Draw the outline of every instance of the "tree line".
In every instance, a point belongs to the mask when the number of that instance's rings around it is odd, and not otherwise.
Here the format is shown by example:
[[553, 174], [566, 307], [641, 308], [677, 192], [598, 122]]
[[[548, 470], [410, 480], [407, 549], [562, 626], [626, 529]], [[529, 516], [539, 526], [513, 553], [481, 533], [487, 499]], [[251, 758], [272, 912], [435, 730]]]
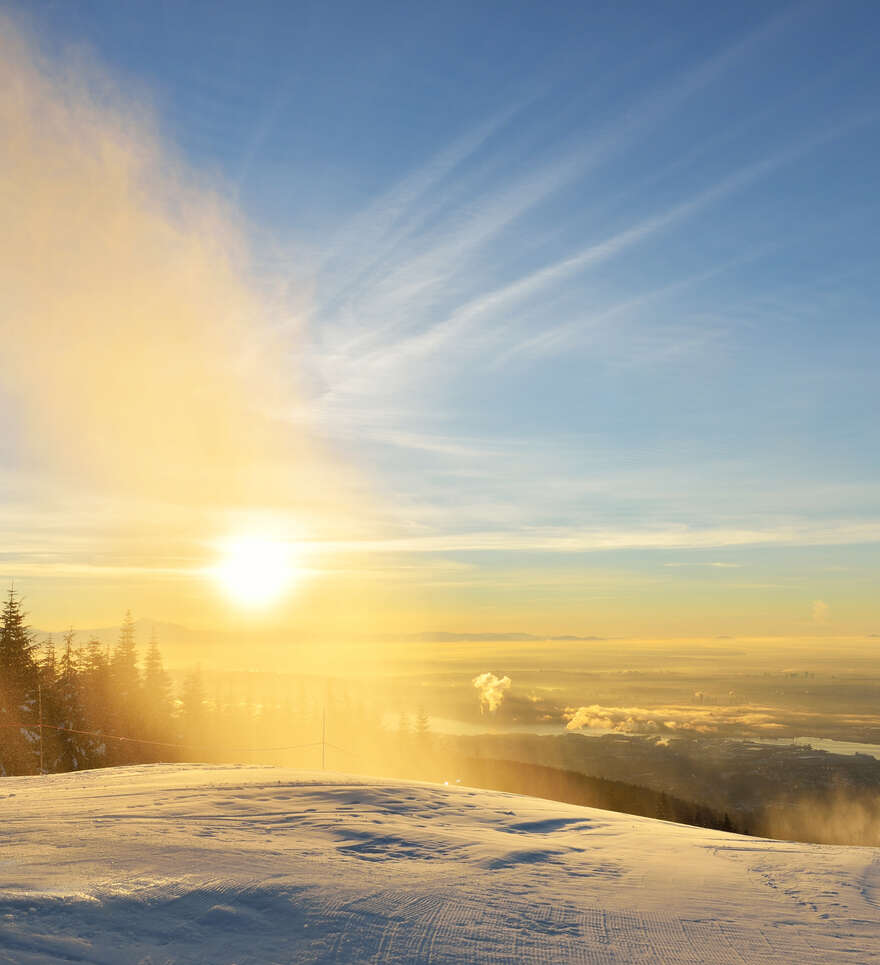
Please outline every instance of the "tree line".
[[27, 623], [20, 598], [10, 588], [0, 614], [0, 776], [76, 770], [86, 768], [169, 759], [169, 749], [161, 745], [190, 741], [203, 705], [198, 673], [187, 678], [180, 699], [176, 699], [155, 638], [149, 645], [141, 671], [135, 640], [135, 628], [130, 612], [125, 615], [116, 644], [109, 648], [94, 638], [79, 646], [73, 629], [65, 633], [58, 647], [51, 636], [39, 646]]
[[[173, 677], [165, 668], [159, 646], [154, 637], [143, 654], [136, 645], [134, 622], [128, 612], [112, 647], [95, 639], [80, 644], [74, 631], [39, 642], [27, 623], [20, 598], [10, 589], [0, 612], [0, 776], [51, 773], [118, 765], [164, 762], [258, 763], [302, 767], [319, 767], [325, 757], [319, 746], [325, 732], [329, 748], [326, 757], [329, 766], [351, 768], [365, 765], [382, 770], [389, 754], [393, 761], [411, 752], [409, 720], [403, 735], [383, 731], [381, 705], [353, 698], [346, 689], [325, 678], [288, 679], [277, 674], [267, 679], [244, 671], [204, 678], [198, 668]], [[412, 742], [422, 750], [428, 720], [422, 712], [414, 721]]]

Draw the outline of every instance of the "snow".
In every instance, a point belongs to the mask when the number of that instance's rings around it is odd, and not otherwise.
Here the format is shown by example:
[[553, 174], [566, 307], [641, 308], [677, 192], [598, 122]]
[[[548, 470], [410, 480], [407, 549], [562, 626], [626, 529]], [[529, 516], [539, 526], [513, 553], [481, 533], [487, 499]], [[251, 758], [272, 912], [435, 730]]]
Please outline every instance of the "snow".
[[880, 957], [880, 850], [773, 842], [501, 793], [274, 768], [191, 765], [153, 765], [0, 781], [0, 963], [74, 962], [167, 965], [174, 963], [388, 962], [681, 963], [867, 963]]

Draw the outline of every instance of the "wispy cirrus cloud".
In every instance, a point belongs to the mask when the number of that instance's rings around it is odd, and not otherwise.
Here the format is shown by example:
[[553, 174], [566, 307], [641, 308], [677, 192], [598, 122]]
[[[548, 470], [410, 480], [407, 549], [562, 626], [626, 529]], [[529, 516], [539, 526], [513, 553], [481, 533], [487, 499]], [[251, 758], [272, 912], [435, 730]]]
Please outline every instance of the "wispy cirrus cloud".
[[[504, 318], [524, 305], [589, 269], [594, 269], [654, 237], [682, 223], [754, 183], [769, 176], [829, 140], [842, 136], [855, 127], [876, 120], [876, 115], [868, 113], [802, 139], [799, 143], [741, 167], [690, 197], [559, 260], [533, 270], [508, 283], [465, 300], [440, 321], [429, 323], [422, 330], [376, 346], [377, 336], [395, 326], [389, 323], [369, 333], [366, 351], [360, 352], [342, 369], [357, 370], [351, 380], [357, 388], [377, 381], [384, 385], [401, 370], [411, 379], [413, 368], [426, 358], [436, 363], [437, 354], [450, 344], [460, 351], [460, 340], [466, 335], [465, 352], [495, 335], [506, 336], [509, 328]], [[505, 356], [524, 349], [547, 351], [551, 346], [565, 348], [572, 332], [586, 325], [606, 324], [627, 311], [644, 307], [664, 296], [708, 279], [760, 253], [751, 252], [726, 263], [607, 308], [583, 320], [550, 327], [524, 337], [518, 346], [504, 348]], [[413, 291], [404, 286], [404, 300], [384, 306], [382, 314], [401, 313], [410, 320], [405, 297]], [[457, 253], [459, 242], [466, 253], [473, 239], [459, 239], [447, 247]], [[424, 257], [426, 264], [432, 264], [437, 252], [428, 252]], [[441, 270], [437, 282], [448, 281], [448, 275]], [[353, 348], [363, 348], [363, 341], [354, 341]]]
[[[807, 149], [802, 145], [744, 165], [691, 196], [589, 243], [572, 254], [524, 270], [499, 285], [487, 286], [500, 270], [495, 256], [499, 247], [508, 251], [513, 230], [521, 248], [530, 231], [522, 220], [567, 187], [578, 185], [579, 204], [588, 206], [602, 201], [602, 193], [592, 194], [584, 179], [635, 146], [690, 100], [753, 57], [782, 32], [809, 14], [810, 5], [795, 5], [631, 103], [621, 105], [611, 117], [554, 152], [551, 145], [539, 147], [525, 174], [511, 175], [503, 162], [509, 147], [492, 139], [515, 123], [528, 132], [534, 100], [525, 99], [458, 138], [427, 163], [404, 178], [342, 228], [322, 258], [313, 325], [320, 347], [312, 362], [320, 370], [326, 403], [336, 405], [346, 396], [370, 405], [371, 388], [379, 384], [385, 396], [391, 382], [405, 374], [408, 379], [427, 364], [436, 372], [440, 355], [475, 355], [502, 339], [502, 353], [563, 351], [585, 319], [529, 327], [525, 334], [511, 332], [510, 319], [536, 299], [546, 299], [584, 272], [616, 258], [768, 174]], [[595, 326], [707, 279], [731, 266], [720, 264], [591, 313], [585, 324]]]

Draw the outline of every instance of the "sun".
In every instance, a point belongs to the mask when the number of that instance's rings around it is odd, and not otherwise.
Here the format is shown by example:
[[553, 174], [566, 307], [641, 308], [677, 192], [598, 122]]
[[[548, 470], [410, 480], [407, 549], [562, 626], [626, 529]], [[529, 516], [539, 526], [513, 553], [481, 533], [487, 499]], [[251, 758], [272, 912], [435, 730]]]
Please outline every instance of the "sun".
[[298, 571], [292, 547], [287, 543], [261, 536], [248, 535], [232, 538], [223, 545], [221, 559], [212, 571], [214, 578], [226, 594], [238, 604], [249, 607], [264, 607], [280, 599], [296, 582]]

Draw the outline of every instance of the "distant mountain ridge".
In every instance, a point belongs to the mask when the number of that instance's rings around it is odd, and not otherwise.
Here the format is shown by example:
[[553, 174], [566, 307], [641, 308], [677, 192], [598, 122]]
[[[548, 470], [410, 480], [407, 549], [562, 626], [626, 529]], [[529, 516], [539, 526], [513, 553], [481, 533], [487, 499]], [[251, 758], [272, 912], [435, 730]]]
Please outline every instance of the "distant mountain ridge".
[[[154, 635], [160, 643], [165, 639], [176, 639], [182, 637], [196, 637], [206, 633], [216, 636], [216, 631], [196, 631], [179, 624], [147, 618], [141, 618], [134, 621], [136, 639], [140, 642], [148, 642]], [[120, 625], [81, 628], [76, 626], [72, 627], [76, 637], [76, 643], [81, 645], [92, 639], [96, 639], [103, 643], [111, 644], [116, 642], [121, 629]], [[34, 628], [32, 632], [36, 635], [39, 641], [51, 635], [57, 642], [69, 628], [50, 630]]]
[[[365, 638], [371, 641], [391, 639], [404, 642], [413, 640], [428, 643], [480, 642], [579, 642], [602, 641], [609, 638], [603, 636], [566, 634], [558, 635], [543, 635], [517, 631], [503, 632], [446, 631], [433, 630], [412, 633], [381, 635], [372, 634]], [[154, 635], [160, 644], [164, 641], [193, 643], [222, 641], [232, 638], [238, 639], [243, 635], [241, 631], [218, 629], [194, 629], [180, 624], [146, 617], [134, 620], [137, 641], [148, 642]], [[78, 642], [83, 643], [91, 639], [96, 639], [103, 643], [113, 644], [119, 636], [120, 625], [98, 627], [73, 627]], [[301, 635], [297, 630], [284, 631], [274, 628], [249, 631], [247, 636], [274, 637], [282, 635]], [[51, 630], [35, 628], [34, 632], [39, 640], [49, 635], [59, 639], [68, 628]]]
[[532, 641], [536, 642], [553, 641], [598, 641], [608, 639], [601, 636], [592, 635], [588, 636], [570, 635], [538, 635], [529, 633], [517, 632], [500, 633], [468, 632], [426, 631], [415, 635], [415, 639], [425, 642], [503, 642]]

